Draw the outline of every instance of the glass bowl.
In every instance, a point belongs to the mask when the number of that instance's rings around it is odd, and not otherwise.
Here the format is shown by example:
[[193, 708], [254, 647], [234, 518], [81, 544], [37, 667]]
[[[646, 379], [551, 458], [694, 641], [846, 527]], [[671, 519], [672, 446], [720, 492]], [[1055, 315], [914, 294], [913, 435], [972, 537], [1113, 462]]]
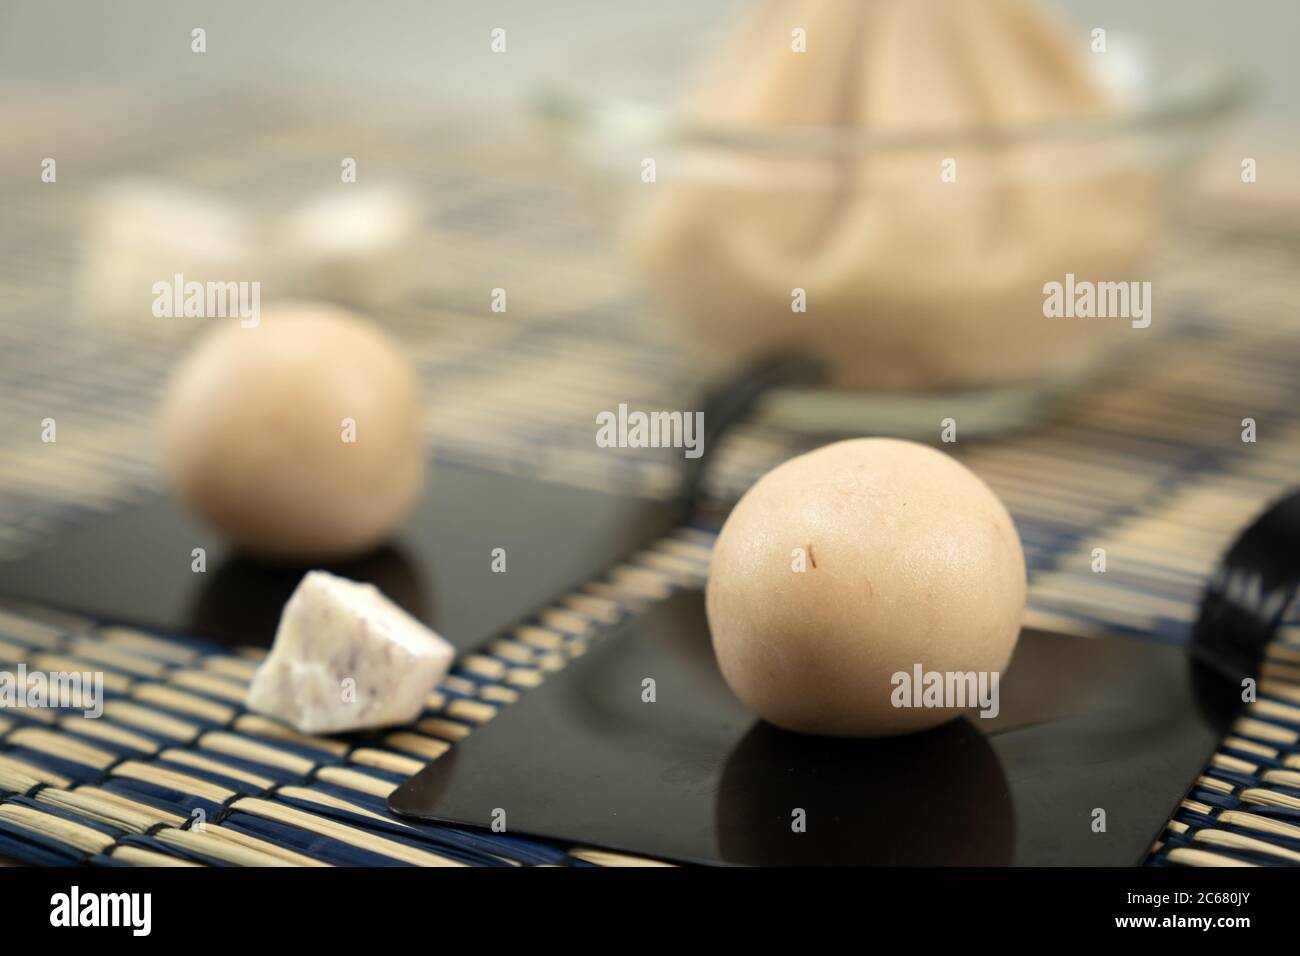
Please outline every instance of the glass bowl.
[[[759, 406], [761, 418], [820, 432], [934, 433], [940, 419], [961, 410], [963, 434], [1000, 430], [1041, 419], [1099, 368], [1115, 348], [1142, 347], [1175, 319], [1161, 312], [1154, 264], [1174, 209], [1187, 195], [1187, 175], [1214, 127], [1243, 101], [1248, 87], [1239, 72], [1212, 57], [1111, 33], [1107, 52], [1087, 61], [1114, 106], [1106, 115], [1009, 127], [887, 133], [846, 126], [721, 127], [693, 124], [651, 97], [620, 94], [611, 82], [594, 91], [563, 80], [548, 83], [535, 112], [575, 162], [579, 177], [610, 227], [611, 246], [645, 293], [651, 315], [672, 333], [706, 382], [766, 356], [795, 352], [816, 356], [830, 368], [825, 388], [776, 388]], [[681, 30], [667, 43], [637, 40], [603, 48], [607, 56], [656, 64], [656, 76], [685, 76], [699, 31]], [[1094, 285], [1099, 316], [1056, 315], [1051, 284], [1073, 292]]]

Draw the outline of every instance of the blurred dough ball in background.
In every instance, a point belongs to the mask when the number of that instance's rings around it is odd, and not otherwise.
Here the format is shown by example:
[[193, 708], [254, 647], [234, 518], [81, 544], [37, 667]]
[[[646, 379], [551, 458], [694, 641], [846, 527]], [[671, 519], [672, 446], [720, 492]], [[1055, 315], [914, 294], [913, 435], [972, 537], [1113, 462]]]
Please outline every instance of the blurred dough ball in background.
[[185, 282], [250, 281], [260, 279], [261, 254], [255, 219], [237, 205], [203, 191], [159, 180], [136, 178], [113, 181], [101, 189], [91, 205], [83, 242], [83, 262], [77, 293], [82, 315], [122, 323], [127, 327], [152, 323], [154, 332], [169, 324], [153, 316], [154, 285], [159, 282], [172, 283], [176, 274], [182, 274]]
[[416, 503], [426, 477], [419, 384], [414, 366], [386, 335], [351, 312], [325, 303], [300, 301], [265, 306], [258, 327], [243, 328], [237, 320], [219, 320], [176, 369], [164, 398], [160, 421], [162, 464], [172, 487], [183, 504], [248, 552], [282, 560], [327, 560], [359, 555], [378, 545], [399, 528]]

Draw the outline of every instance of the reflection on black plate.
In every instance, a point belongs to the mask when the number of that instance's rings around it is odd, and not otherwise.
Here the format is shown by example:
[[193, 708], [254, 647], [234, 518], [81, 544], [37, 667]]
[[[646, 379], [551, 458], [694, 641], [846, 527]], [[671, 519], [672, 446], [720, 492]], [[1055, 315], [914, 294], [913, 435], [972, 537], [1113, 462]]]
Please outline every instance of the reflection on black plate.
[[[662, 504], [441, 463], [434, 467], [424, 500], [390, 547], [350, 563], [329, 565], [345, 576], [374, 583], [461, 649], [476, 646], [609, 567], [672, 526], [672, 509]], [[111, 621], [146, 625], [181, 633], [195, 633], [231, 643], [270, 645], [284, 600], [309, 566], [270, 565], [230, 552], [217, 535], [198, 526], [166, 496], [157, 495], [110, 515], [95, 517], [65, 531], [48, 545], [22, 558], [0, 563], [0, 595], [37, 602]], [[507, 551], [507, 573], [492, 572], [491, 551], [499, 546]], [[207, 572], [193, 573], [191, 550], [206, 548]]]
[[[1035, 864], [1124, 865], [1139, 862], [1219, 740], [1222, 731], [1196, 707], [1187, 656], [1178, 648], [1130, 640], [1081, 638], [1025, 633], [1001, 688], [1001, 713], [991, 720], [972, 716], [914, 736], [876, 741], [831, 740], [787, 733], [755, 720], [726, 689], [712, 657], [700, 594], [684, 593], [625, 625], [430, 765], [392, 795], [390, 805], [401, 814], [487, 827], [499, 807], [513, 832], [673, 859], [738, 864]], [[644, 679], [655, 679], [655, 703], [642, 701]], [[1095, 830], [1096, 810], [1105, 810], [1105, 833]], [[791, 827], [799, 816], [807, 822], [802, 834]]]
[[426, 592], [434, 583], [430, 576], [423, 575], [403, 550], [393, 546], [386, 546], [360, 558], [318, 565], [294, 565], [271, 563], [240, 553], [229, 555], [217, 568], [209, 570], [188, 615], [189, 628], [193, 633], [228, 635], [250, 635], [255, 642], [275, 633], [283, 607], [307, 571], [317, 567], [352, 580], [372, 583], [397, 604], [419, 619], [435, 620], [436, 595]]

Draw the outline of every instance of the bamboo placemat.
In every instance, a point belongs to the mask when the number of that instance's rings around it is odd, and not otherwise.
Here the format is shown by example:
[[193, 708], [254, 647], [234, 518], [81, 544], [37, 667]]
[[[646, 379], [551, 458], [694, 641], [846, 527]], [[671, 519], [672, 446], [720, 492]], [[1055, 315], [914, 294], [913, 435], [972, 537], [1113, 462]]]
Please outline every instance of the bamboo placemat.
[[[401, 819], [388, 812], [384, 798], [406, 778], [583, 652], [612, 625], [683, 588], [700, 587], [706, 575], [712, 535], [685, 528], [661, 540], [478, 651], [463, 655], [411, 726], [328, 738], [300, 734], [273, 720], [246, 712], [240, 703], [263, 650], [249, 648], [233, 651], [210, 643], [92, 622], [32, 608], [0, 610], [0, 669], [103, 673], [107, 700], [100, 718], [48, 708], [0, 709], [0, 855], [44, 865], [657, 865], [654, 861], [609, 852]], [[1154, 865], [1276, 865], [1300, 862], [1300, 628], [1289, 627], [1269, 652], [1256, 702], [1249, 704], [1152, 851]]]
[[[364, 140], [366, 169], [416, 187], [429, 203], [419, 250], [428, 267], [408, 298], [377, 315], [401, 340], [425, 376], [429, 441], [436, 457], [553, 480], [666, 497], [675, 489], [681, 460], [674, 453], [598, 450], [593, 439], [595, 413], [623, 403], [677, 409], [693, 390], [681, 356], [650, 333], [606, 252], [602, 229], [558, 161], [514, 129], [448, 118], [420, 126], [386, 124], [372, 116], [262, 103], [241, 111], [230, 97], [221, 112], [182, 102], [82, 151], [83, 169], [51, 189], [5, 178], [0, 186], [1, 399], [0, 557], [16, 558], [69, 522], [114, 509], [159, 486], [150, 425], [159, 388], [194, 332], [182, 322], [148, 334], [86, 320], [75, 308], [80, 217], [98, 185], [125, 171], [180, 180], [274, 212], [302, 193], [304, 181], [331, 182], [340, 154]], [[1243, 212], [1204, 206], [1160, 271], [1161, 310], [1179, 321], [1144, 349], [1127, 352], [1046, 425], [1018, 435], [949, 445], [1005, 498], [1022, 533], [1031, 569], [1029, 623], [1076, 632], [1113, 631], [1183, 641], [1212, 562], [1253, 515], [1294, 480], [1300, 460], [1300, 338], [1293, 319], [1300, 230], [1285, 210]], [[380, 793], [439, 746], [399, 747], [289, 741], [232, 707], [252, 659], [184, 642], [190, 657], [123, 673], [122, 702], [97, 731], [6, 716], [4, 760], [18, 760], [0, 818], [27, 835], [51, 816], [86, 829], [45, 846], [52, 860], [76, 845], [76, 859], [146, 861], [193, 837], [176, 817], [129, 817], [144, 826], [119, 839], [116, 786], [151, 796], [166, 790], [166, 805], [238, 817], [237, 841], [262, 852], [313, 847], [285, 831], [281, 804], [325, 816], [378, 827], [394, 841], [428, 829], [387, 819]], [[1155, 860], [1199, 862], [1198, 848], [1213, 844], [1217, 856], [1252, 858], [1211, 833], [1268, 832], [1273, 861], [1293, 859], [1300, 801], [1295, 744], [1300, 715], [1293, 682], [1300, 664], [1293, 632], [1271, 657], [1269, 691], [1217, 757]], [[739, 426], [716, 451], [709, 493], [731, 501], [770, 466], [819, 442], [807, 436], [755, 424]], [[10, 654], [89, 652], [116, 659], [122, 632], [54, 634], [11, 616], [5, 628], [41, 635], [44, 645], [5, 635]], [[487, 292], [497, 286], [511, 290], [508, 315], [490, 312]], [[39, 442], [39, 422], [48, 415], [60, 421], [57, 446]], [[159, 136], [180, 115], [195, 135], [177, 140]], [[274, 753], [229, 740], [233, 719], [259, 748], [271, 739]], [[200, 773], [214, 751], [223, 755], [215, 784]], [[493, 704], [473, 694], [452, 695], [441, 705]], [[1258, 422], [1259, 442], [1240, 441], [1245, 416]], [[673, 540], [707, 551], [707, 530]], [[55, 804], [61, 792], [80, 793], [80, 811]], [[1106, 573], [1092, 570], [1095, 547], [1106, 549]], [[298, 792], [314, 787], [333, 799], [315, 802]], [[426, 720], [447, 719], [443, 707], [432, 707]]]
[[[409, 296], [375, 316], [396, 334], [424, 373], [430, 447], [444, 460], [663, 498], [677, 490], [680, 452], [598, 449], [594, 440], [595, 413], [616, 407], [679, 408], [700, 396], [682, 357], [643, 322], [590, 203], [561, 163], [525, 131], [472, 119], [438, 121], [417, 129], [386, 125], [369, 116], [227, 105], [196, 123], [194, 103], [177, 106], [202, 133], [161, 151], [95, 152], [103, 167], [52, 188], [0, 180], [7, 215], [0, 225], [0, 355], [0, 445], [0, 559], [19, 555], [68, 520], [117, 507], [159, 484], [151, 424], [161, 384], [196, 333], [196, 324], [157, 322], [141, 330], [88, 320], [77, 312], [79, 225], [98, 185], [125, 171], [192, 183], [264, 209], [282, 208], [304, 192], [305, 169], [325, 182], [336, 176], [339, 142], [365, 141], [368, 174], [413, 185], [429, 201], [419, 256], [427, 265]], [[967, 462], [1005, 499], [1022, 533], [1031, 566], [1030, 622], [1073, 632], [1116, 629], [1166, 640], [1181, 640], [1213, 562], [1245, 522], [1300, 475], [1300, 326], [1295, 318], [1300, 228], [1290, 209], [1258, 207], [1248, 216], [1221, 203], [1201, 205], [1160, 270], [1159, 306], [1172, 329], [1116, 356], [1102, 374], [1041, 428], [994, 440], [962, 440], [944, 448]], [[708, 490], [716, 500], [732, 501], [769, 467], [826, 440], [762, 425], [740, 425], [714, 450]], [[166, 122], [164, 109], [150, 125], [111, 141], [139, 142]], [[40, 443], [40, 421], [48, 416], [59, 422], [59, 444]], [[509, 289], [509, 313], [488, 309], [491, 288]], [[1259, 441], [1242, 443], [1242, 418], [1256, 420]], [[1097, 546], [1106, 549], [1106, 573], [1092, 571]]]

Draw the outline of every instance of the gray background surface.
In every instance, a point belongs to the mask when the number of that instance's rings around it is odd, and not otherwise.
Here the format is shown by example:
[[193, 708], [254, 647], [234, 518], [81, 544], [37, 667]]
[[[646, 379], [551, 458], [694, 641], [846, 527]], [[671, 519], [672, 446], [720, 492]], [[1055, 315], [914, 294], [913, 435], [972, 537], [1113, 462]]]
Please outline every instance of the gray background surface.
[[[189, 0], [123, 0], [119, 2], [4, 0], [0, 5], [0, 97], [16, 95], [24, 88], [146, 79], [164, 86], [182, 82], [199, 83], [278, 69], [328, 74], [331, 78], [389, 85], [438, 103], [507, 102], [520, 99], [563, 52], [696, 15], [707, 21], [726, 16], [736, 0], [352, 0], [232, 0], [220, 3]], [[1269, 118], [1300, 118], [1300, 59], [1291, 48], [1300, 34], [1300, 3], [1295, 0], [1053, 0], [1083, 26], [1132, 31], [1175, 40], [1224, 55], [1249, 67], [1259, 83], [1258, 113]], [[494, 26], [508, 28], [510, 57], [489, 56], [487, 33]], [[197, 25], [208, 31], [208, 53], [200, 59], [189, 51], [189, 31]]]

